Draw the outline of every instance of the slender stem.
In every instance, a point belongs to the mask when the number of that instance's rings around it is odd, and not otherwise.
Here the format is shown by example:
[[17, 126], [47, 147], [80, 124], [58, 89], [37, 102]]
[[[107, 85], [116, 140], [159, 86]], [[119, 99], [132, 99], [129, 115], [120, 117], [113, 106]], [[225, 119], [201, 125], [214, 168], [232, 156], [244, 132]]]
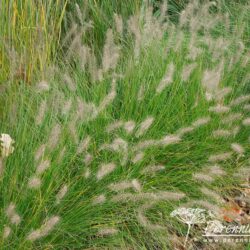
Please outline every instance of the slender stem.
[[188, 229], [185, 240], [184, 245], [185, 248], [186, 246], [186, 245], [188, 238], [191, 227], [191, 224], [188, 224]]

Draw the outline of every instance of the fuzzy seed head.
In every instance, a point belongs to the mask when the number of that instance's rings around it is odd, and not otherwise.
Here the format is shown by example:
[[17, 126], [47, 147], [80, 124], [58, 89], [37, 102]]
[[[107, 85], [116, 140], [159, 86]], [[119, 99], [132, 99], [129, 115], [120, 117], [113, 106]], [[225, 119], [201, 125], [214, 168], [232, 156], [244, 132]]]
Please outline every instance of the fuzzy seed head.
[[247, 118], [243, 120], [242, 123], [244, 126], [250, 126], [250, 118]]
[[104, 229], [100, 229], [98, 232], [99, 237], [100, 236], [104, 236], [113, 235], [118, 233], [118, 230], [114, 228], [102, 228]]
[[182, 81], [186, 82], [186, 80], [187, 82], [192, 72], [195, 68], [197, 66], [196, 63], [191, 63], [193, 64], [186, 65], [184, 66], [181, 77], [182, 77]]
[[124, 123], [124, 127], [125, 131], [129, 134], [132, 133], [135, 127], [135, 122], [133, 121], [128, 121]]
[[177, 135], [169, 135], [165, 136], [161, 141], [161, 144], [164, 146], [169, 146], [167, 145], [175, 144], [181, 141], [181, 138]]
[[87, 150], [91, 139], [90, 136], [87, 136], [79, 145], [77, 149], [77, 154], [80, 154]]
[[225, 153], [218, 154], [212, 155], [210, 156], [208, 160], [211, 162], [216, 162], [228, 160], [232, 155], [232, 154], [231, 152], [227, 152]]
[[143, 160], [141, 159], [143, 159], [145, 154], [142, 152], [140, 152], [136, 154], [132, 160], [133, 163], [137, 163], [141, 161]]
[[171, 64], [169, 65], [165, 74], [165, 75], [156, 89], [156, 93], [158, 93], [158, 94], [162, 92], [165, 88], [171, 84], [173, 80], [173, 78], [175, 67], [173, 63], [169, 63]]
[[3, 237], [4, 239], [8, 238], [11, 232], [11, 228], [9, 226], [5, 226], [3, 232]]
[[209, 110], [211, 112], [215, 112], [213, 113], [221, 114], [226, 113], [230, 111], [230, 108], [225, 106], [220, 105], [216, 105], [218, 106], [210, 107]]
[[41, 183], [41, 182], [40, 178], [39, 178], [35, 176], [33, 177], [29, 180], [28, 185], [30, 188], [36, 188], [40, 187]]
[[65, 183], [65, 185], [63, 185], [59, 191], [56, 196], [56, 203], [59, 204], [60, 202], [66, 194], [68, 191], [68, 187]]
[[7, 157], [11, 154], [13, 153], [14, 149], [15, 148], [11, 145], [15, 142], [10, 136], [11, 135], [5, 134], [1, 134], [0, 140], [1, 144], [0, 145], [1, 155], [3, 158]]
[[116, 166], [114, 163], [110, 163], [106, 164], [102, 164], [100, 168], [97, 173], [97, 176], [96, 176], [98, 180], [101, 180], [103, 178], [107, 175], [114, 171], [114, 170]]
[[201, 173], [197, 173], [193, 175], [194, 178], [200, 181], [211, 182], [214, 180], [211, 176]]
[[203, 117], [205, 118], [201, 118], [192, 123], [192, 125], [194, 128], [198, 128], [199, 127], [207, 124], [211, 119], [210, 117]]
[[47, 144], [50, 149], [54, 149], [58, 143], [58, 142], [60, 138], [61, 130], [61, 126], [58, 124], [56, 124], [53, 128], [49, 136], [48, 144]]
[[39, 82], [36, 86], [36, 90], [39, 92], [45, 92], [50, 90], [50, 86], [49, 86], [48, 82], [43, 80], [44, 81]]
[[151, 117], [147, 117], [140, 125], [140, 126], [137, 131], [135, 135], [137, 137], [141, 136], [142, 135], [149, 129], [152, 124], [154, 120], [154, 118], [150, 116]]
[[42, 101], [42, 103], [40, 105], [37, 116], [36, 115], [35, 122], [37, 126], [38, 124], [38, 126], [42, 124], [42, 122], [43, 122], [47, 107], [46, 101]]
[[38, 174], [42, 174], [45, 170], [49, 168], [50, 164], [50, 161], [49, 160], [45, 160], [41, 162], [38, 166], [36, 172]]
[[237, 154], [242, 155], [244, 154], [245, 150], [240, 144], [236, 143], [232, 143], [231, 146], [232, 150], [237, 153]]
[[93, 199], [93, 203], [94, 205], [104, 203], [106, 201], [106, 197], [104, 195], [100, 195], [98, 196]]
[[229, 137], [231, 134], [232, 133], [228, 130], [219, 129], [214, 131], [213, 130], [212, 135], [213, 137], [218, 138]]
[[38, 161], [42, 158], [44, 154], [46, 149], [46, 145], [44, 144], [42, 144], [37, 150], [35, 154], [35, 161]]

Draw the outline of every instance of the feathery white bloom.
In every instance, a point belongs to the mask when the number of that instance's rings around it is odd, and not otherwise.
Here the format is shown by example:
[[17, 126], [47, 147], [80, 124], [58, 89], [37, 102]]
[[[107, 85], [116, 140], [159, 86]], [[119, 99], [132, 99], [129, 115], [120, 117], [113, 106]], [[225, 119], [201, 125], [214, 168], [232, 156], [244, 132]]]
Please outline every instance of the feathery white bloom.
[[87, 166], [89, 166], [93, 159], [93, 156], [91, 154], [87, 153], [85, 156], [84, 160], [84, 164]]
[[232, 134], [231, 133], [229, 130], [219, 129], [214, 131], [213, 130], [212, 135], [213, 137], [217, 138], [220, 137], [218, 138], [224, 137], [228, 137]]
[[240, 129], [240, 126], [234, 126], [236, 127], [232, 128], [232, 132], [233, 136], [235, 136], [239, 133]]
[[232, 91], [232, 88], [230, 87], [227, 87], [223, 88], [219, 90], [215, 93], [215, 98], [217, 101], [221, 100]]
[[42, 80], [44, 81], [39, 82], [36, 86], [37, 91], [40, 92], [49, 91], [50, 87], [48, 83], [49, 82]]
[[154, 118], [150, 116], [151, 117], [147, 117], [140, 125], [135, 135], [137, 137], [138, 137], [144, 134], [149, 128], [152, 124], [154, 120]]
[[137, 163], [143, 159], [145, 154], [142, 152], [138, 152], [134, 157], [132, 160], [133, 163]]
[[250, 104], [245, 104], [247, 105], [244, 105], [243, 109], [247, 111], [250, 111]]
[[114, 171], [114, 170], [116, 166], [114, 163], [109, 163], [107, 164], [102, 164], [100, 168], [97, 172], [97, 175], [96, 176], [98, 180], [100, 180], [107, 175]]
[[231, 101], [230, 106], [236, 106], [245, 102], [250, 101], [250, 95], [243, 95]]
[[112, 29], [108, 29], [106, 35], [106, 39], [105, 44], [103, 50], [102, 65], [103, 71], [104, 73], [110, 70], [111, 69], [115, 69], [118, 62], [120, 49], [114, 42], [113, 34]]
[[211, 182], [214, 180], [211, 176], [201, 173], [197, 173], [193, 175], [193, 178], [198, 179], [196, 180]]
[[206, 117], [198, 119], [192, 123], [192, 126], [196, 128], [197, 128], [203, 125], [205, 125], [212, 119], [209, 117]]
[[58, 163], [56, 164], [60, 164], [64, 158], [65, 157], [66, 149], [67, 149], [65, 145], [60, 151], [58, 155], [57, 160], [56, 162]]
[[232, 152], [225, 152], [227, 153], [223, 153], [212, 155], [209, 157], [208, 161], [212, 162], [223, 161], [228, 159], [232, 156]]
[[194, 129], [194, 127], [190, 126], [191, 127], [186, 127], [178, 129], [176, 133], [177, 135], [181, 137], [182, 136], [185, 134], [192, 132]]
[[211, 112], [212, 112], [220, 114], [226, 113], [230, 111], [230, 108], [225, 106], [219, 105], [216, 106], [212, 107], [209, 108], [210, 113]]
[[133, 179], [132, 181], [132, 185], [135, 190], [139, 192], [140, 192], [142, 188], [141, 189], [141, 184], [140, 183], [137, 179]]
[[[207, 101], [211, 101], [213, 98], [213, 96], [210, 92], [206, 91], [205, 93], [205, 97]], [[196, 104], [195, 106], [197, 106]]]
[[113, 235], [118, 233], [118, 230], [114, 228], [102, 228], [104, 229], [100, 229], [98, 232], [98, 236], [104, 236]]
[[182, 71], [182, 76], [181, 74], [182, 81], [187, 81], [189, 78], [192, 72], [197, 65], [196, 63], [192, 63], [188, 65], [185, 65]]
[[124, 123], [124, 128], [128, 134], [132, 133], [133, 129], [134, 131], [135, 126], [135, 122], [133, 121], [128, 121]]
[[12, 203], [10, 203], [6, 210], [6, 215], [10, 218], [15, 212], [15, 205]]
[[44, 152], [45, 154], [46, 145], [44, 144], [42, 144], [37, 150], [35, 154], [35, 157], [34, 157], [37, 162], [42, 156], [43, 158]]
[[77, 154], [80, 154], [87, 150], [88, 147], [91, 139], [90, 136], [87, 136], [79, 145], [77, 149]]
[[217, 165], [215, 165], [210, 167], [209, 168], [209, 173], [212, 175], [219, 176], [226, 175], [225, 171], [221, 169], [222, 168]]
[[93, 199], [93, 203], [94, 205], [104, 203], [106, 201], [106, 197], [104, 195], [100, 195], [98, 196]]
[[167, 146], [168, 145], [177, 143], [181, 141], [181, 138], [177, 135], [168, 135], [166, 136], [162, 139], [160, 140], [160, 144], [164, 146]]
[[76, 15], [82, 26], [84, 25], [83, 21], [84, 23], [84, 16], [81, 10], [80, 9], [79, 5], [76, 3], [75, 2]]
[[113, 183], [109, 185], [109, 188], [113, 191], [114, 191], [118, 192], [132, 187], [132, 185], [130, 181], [124, 181], [117, 183]]
[[48, 146], [50, 149], [54, 149], [58, 143], [61, 132], [61, 126], [58, 124], [56, 124], [52, 129], [50, 134], [49, 137], [48, 142]]
[[11, 232], [11, 228], [9, 226], [5, 226], [4, 229], [3, 234], [3, 238], [8, 238]]
[[152, 201], [152, 200], [156, 201], [163, 200], [179, 200], [186, 196], [185, 195], [184, 193], [173, 192], [165, 191], [158, 191], [160, 192], [150, 193], [145, 193], [139, 192], [134, 194], [132, 193], [124, 193], [113, 196], [111, 200], [114, 202], [131, 202], [129, 201], [135, 202], [143, 200], [148, 200]]
[[53, 230], [56, 225], [60, 221], [60, 217], [58, 216], [52, 216], [51, 218], [44, 222], [44, 224], [38, 229], [31, 232], [27, 237], [28, 240], [33, 241], [34, 241], [43, 237], [47, 235], [48, 235], [49, 232]]
[[[249, 166], [244, 166], [246, 167], [242, 167], [233, 175], [236, 177], [241, 179], [239, 180], [243, 180], [248, 182], [250, 177]], [[248, 183], [247, 185], [247, 187], [249, 187]]]
[[152, 146], [157, 146], [159, 145], [159, 141], [153, 140], [146, 140], [141, 142], [140, 142], [136, 145], [134, 147], [134, 151], [139, 151], [143, 149], [145, 149]]
[[239, 154], [240, 155], [244, 154], [245, 150], [240, 144], [236, 143], [232, 143], [231, 146], [232, 150]]
[[21, 222], [21, 219], [19, 215], [15, 213], [16, 214], [12, 214], [14, 215], [10, 218], [11, 223], [17, 225]]
[[36, 173], [38, 174], [42, 174], [45, 170], [49, 168], [50, 164], [50, 161], [49, 160], [45, 160], [43, 161], [37, 166]]
[[77, 98], [77, 108], [76, 119], [79, 119], [85, 122], [88, 121], [92, 120], [96, 118], [98, 114], [98, 111], [94, 103], [88, 103], [84, 101], [79, 98]]
[[106, 95], [99, 105], [98, 108], [97, 113], [98, 111], [98, 113], [102, 111], [114, 100], [116, 96], [116, 92], [115, 88], [116, 84], [115, 80], [113, 80], [111, 88], [111, 90], [108, 95]]
[[212, 95], [218, 91], [219, 84], [221, 76], [221, 67], [218, 68], [220, 69], [212, 70], [205, 70], [204, 73], [202, 81], [202, 84], [203, 86], [209, 94], [213, 94]]
[[244, 126], [250, 126], [250, 118], [247, 118], [243, 120], [242, 123]]
[[28, 186], [31, 188], [38, 188], [41, 184], [41, 180], [37, 177], [33, 176], [35, 177], [31, 177], [28, 183]]
[[157, 85], [156, 91], [157, 93], [161, 93], [166, 87], [172, 83], [173, 79], [173, 78], [175, 67], [173, 63], [170, 63], [170, 64], [167, 68], [165, 75], [158, 86]]
[[135, 41], [134, 50], [135, 59], [138, 59], [140, 53], [140, 49], [142, 41], [142, 37], [140, 29], [140, 24], [139, 26], [140, 19], [139, 15], [135, 15], [130, 17], [127, 23], [128, 25], [129, 30], [132, 32], [135, 37]]
[[131, 181], [122, 181], [117, 183], [113, 183], [109, 185], [109, 187], [112, 191], [116, 191], [117, 192], [122, 191], [126, 189], [132, 188], [136, 190], [134, 191], [139, 191], [141, 190], [141, 186], [139, 182], [137, 182], [139, 181], [135, 179]]
[[188, 53], [187, 58], [192, 60], [195, 61], [198, 56], [202, 53], [202, 49], [198, 47], [193, 43], [195, 42], [191, 42], [189, 46], [189, 55]]
[[71, 77], [67, 74], [65, 73], [63, 76], [63, 78], [69, 89], [69, 90], [74, 91], [76, 91], [76, 86], [74, 82]]
[[138, 101], [142, 101], [144, 97], [145, 93], [145, 86], [146, 85], [142, 84], [141, 85], [138, 92], [137, 99]]
[[226, 124], [234, 122], [239, 120], [242, 119], [243, 115], [240, 113], [232, 113], [230, 114], [221, 120], [222, 124]]
[[160, 191], [155, 193], [155, 198], [153, 199], [158, 200], [179, 200], [183, 198], [184, 196], [185, 198], [185, 194], [180, 192], [176, 192], [164, 191]]
[[91, 173], [90, 174], [90, 169], [88, 168], [86, 168], [84, 172], [84, 176], [86, 179], [89, 178]]
[[13, 153], [14, 149], [15, 148], [11, 145], [15, 142], [14, 141], [10, 136], [11, 135], [5, 134], [1, 134], [0, 140], [1, 142], [1, 154], [3, 158], [7, 157], [11, 154]]
[[35, 120], [36, 125], [41, 125], [44, 119], [45, 114], [46, 112], [47, 106], [46, 101], [42, 101], [39, 108], [38, 113]]
[[61, 111], [63, 115], [67, 115], [69, 112], [72, 106], [72, 99], [70, 99], [66, 101], [62, 107], [62, 111]]
[[115, 13], [114, 16], [116, 30], [121, 36], [123, 32], [123, 21], [121, 16]]
[[56, 196], [56, 203], [59, 204], [62, 199], [66, 194], [68, 190], [68, 186], [66, 185], [67, 184], [63, 185], [59, 191]]
[[6, 214], [9, 219], [10, 220], [12, 224], [16, 224], [17, 226], [21, 221], [21, 220], [20, 216], [16, 213], [15, 209], [15, 205], [12, 203], [10, 203], [10, 204], [6, 210]]
[[141, 172], [144, 174], [152, 174], [154, 173], [165, 169], [165, 166], [163, 165], [148, 165], [150, 166], [146, 166], [144, 169], [143, 168]]
[[115, 122], [108, 125], [106, 129], [107, 132], [112, 132], [112, 131], [117, 129], [123, 126], [124, 122], [123, 124], [123, 121], [115, 121]]

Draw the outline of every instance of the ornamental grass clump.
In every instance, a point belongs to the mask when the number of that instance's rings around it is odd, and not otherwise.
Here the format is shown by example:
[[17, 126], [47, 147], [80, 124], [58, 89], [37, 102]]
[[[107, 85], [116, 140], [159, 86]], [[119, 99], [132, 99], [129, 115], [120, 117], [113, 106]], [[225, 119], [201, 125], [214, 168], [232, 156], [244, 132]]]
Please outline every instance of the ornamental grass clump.
[[[184, 237], [181, 244], [194, 249], [203, 245], [200, 229], [190, 228], [195, 222], [185, 219], [188, 229], [177, 220], [174, 215], [192, 217], [195, 211], [211, 211], [218, 220], [222, 220], [221, 211], [230, 188], [240, 185], [241, 178], [235, 178], [236, 169], [239, 176], [245, 175], [240, 169], [249, 169], [249, 115], [245, 105], [249, 105], [249, 80], [245, 80], [249, 71], [249, 62], [245, 63], [245, 57], [249, 52], [248, 46], [240, 32], [219, 3], [191, 1], [180, 14], [179, 22], [173, 24], [168, 15], [167, 6], [163, 5], [160, 12], [145, 4], [127, 20], [115, 13], [110, 28], [106, 30], [105, 42], [101, 49], [97, 50], [86, 42], [89, 33], [85, 31], [94, 27], [85, 23], [89, 27], [75, 23], [63, 41], [65, 49], [63, 60], [52, 68], [47, 80], [41, 77], [39, 84], [11, 86], [0, 95], [4, 108], [0, 126], [0, 133], [9, 133], [12, 137], [2, 134], [0, 147], [1, 159], [1, 204], [0, 249], [173, 249], [173, 234]], [[41, 85], [42, 80], [48, 85]]]

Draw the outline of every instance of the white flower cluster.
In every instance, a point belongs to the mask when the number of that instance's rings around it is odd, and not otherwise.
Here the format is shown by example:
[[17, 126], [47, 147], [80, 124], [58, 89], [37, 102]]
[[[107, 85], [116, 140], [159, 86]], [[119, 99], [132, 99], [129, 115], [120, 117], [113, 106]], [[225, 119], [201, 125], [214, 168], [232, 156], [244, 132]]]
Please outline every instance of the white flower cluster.
[[0, 140], [1, 144], [0, 148], [1, 150], [1, 156], [4, 158], [9, 156], [9, 155], [13, 153], [14, 149], [15, 148], [11, 145], [15, 142], [14, 141], [10, 136], [11, 135], [5, 134], [1, 134]]

